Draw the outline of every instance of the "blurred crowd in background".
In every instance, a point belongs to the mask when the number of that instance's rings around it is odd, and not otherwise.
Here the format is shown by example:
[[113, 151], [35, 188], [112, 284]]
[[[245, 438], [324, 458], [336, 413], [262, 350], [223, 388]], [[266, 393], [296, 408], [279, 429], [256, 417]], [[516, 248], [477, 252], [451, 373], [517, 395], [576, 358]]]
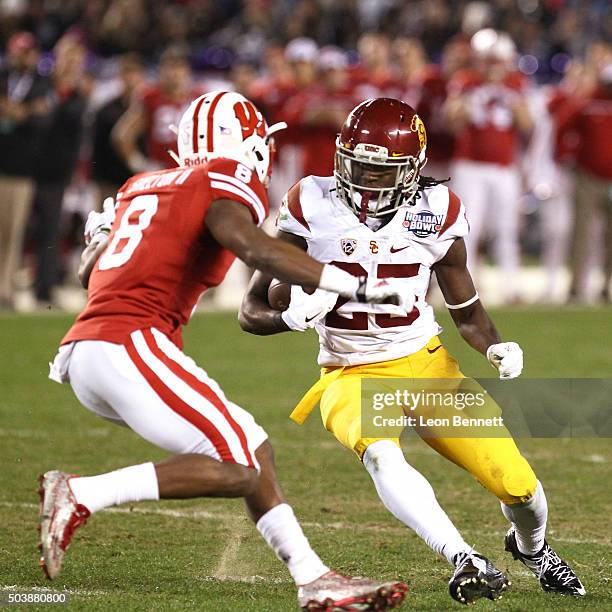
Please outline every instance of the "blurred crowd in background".
[[[402, 0], [0, 0], [0, 310], [21, 307], [15, 296], [28, 289], [39, 307], [58, 306], [57, 287], [74, 282], [74, 262], [80, 253], [83, 219], [133, 173], [175, 165], [167, 151], [176, 148], [172, 129], [190, 101], [205, 91], [230, 88], [251, 98], [271, 122], [286, 121], [290, 127], [277, 138], [277, 158], [270, 190], [271, 208], [277, 207], [285, 191], [302, 176], [332, 174], [336, 135], [349, 110], [365, 98], [384, 96], [400, 98], [417, 108], [429, 133], [425, 175], [446, 180], [465, 203], [472, 230], [468, 246], [470, 265], [477, 276], [481, 260], [496, 265], [500, 301], [518, 303], [525, 299], [521, 270], [538, 263], [543, 268], [536, 297], [543, 301], [610, 302], [612, 251], [612, 10], [608, 0], [496, 0], [490, 1]], [[240, 297], [243, 279], [233, 291]]]

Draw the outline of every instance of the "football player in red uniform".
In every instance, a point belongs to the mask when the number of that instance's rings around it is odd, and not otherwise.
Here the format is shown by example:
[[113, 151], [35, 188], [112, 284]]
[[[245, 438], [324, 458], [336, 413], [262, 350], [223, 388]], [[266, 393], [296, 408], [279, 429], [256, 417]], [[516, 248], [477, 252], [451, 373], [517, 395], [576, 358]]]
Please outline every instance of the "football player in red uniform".
[[[370, 302], [400, 301], [391, 285], [353, 276], [333, 266], [322, 265], [296, 247], [270, 237], [259, 228], [268, 211], [266, 188], [270, 172], [272, 151], [271, 135], [280, 125], [268, 127], [258, 109], [241, 94], [217, 91], [194, 100], [178, 125], [178, 168], [141, 174], [129, 179], [117, 195], [116, 218], [109, 224], [113, 211], [93, 213], [87, 228], [88, 243], [79, 273], [82, 283], [88, 287], [88, 303], [62, 341], [50, 375], [53, 380], [70, 383], [78, 399], [91, 411], [118, 424], [125, 424], [147, 440], [173, 454], [164, 461], [128, 467], [97, 476], [81, 477], [54, 470], [41, 476], [41, 563], [49, 579], [57, 576], [73, 532], [98, 510], [122, 503], [148, 500], [205, 497], [244, 497], [249, 514], [266, 541], [287, 566], [298, 587], [299, 604], [310, 609], [328, 609], [324, 601], [331, 600], [335, 609], [351, 609], [359, 603], [371, 610], [397, 606], [404, 598], [405, 584], [347, 578], [329, 570], [311, 548], [276, 481], [271, 448], [265, 432], [248, 413], [227, 398], [217, 383], [182, 352], [181, 327], [187, 323], [201, 293], [221, 282], [236, 256], [252, 267], [290, 282]], [[285, 328], [279, 313], [275, 313], [277, 327]]]

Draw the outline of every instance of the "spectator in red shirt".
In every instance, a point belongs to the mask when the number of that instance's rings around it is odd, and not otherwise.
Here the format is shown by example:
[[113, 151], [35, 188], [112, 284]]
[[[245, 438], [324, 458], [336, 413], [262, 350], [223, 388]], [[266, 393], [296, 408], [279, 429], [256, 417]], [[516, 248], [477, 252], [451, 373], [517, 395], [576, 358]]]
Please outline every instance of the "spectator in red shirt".
[[[141, 97], [136, 98], [126, 112], [117, 123], [113, 131], [113, 140], [120, 155], [133, 173], [173, 167], [175, 163], [167, 152], [176, 144], [176, 137], [170, 127], [177, 124], [182, 114], [192, 100], [200, 95], [200, 89], [193, 87], [187, 49], [179, 46], [167, 48], [161, 56], [158, 71], [158, 83], [148, 88]], [[146, 156], [139, 151], [138, 142], [140, 138], [144, 138]]]
[[449, 127], [455, 134], [456, 142], [451, 171], [453, 189], [465, 202], [471, 230], [467, 241], [468, 263], [474, 273], [480, 240], [486, 236], [489, 230], [493, 238], [493, 256], [502, 273], [500, 292], [506, 302], [515, 302], [518, 298], [515, 282], [520, 265], [519, 232], [520, 174], [516, 163], [520, 136], [529, 133], [532, 127], [532, 121], [517, 80], [512, 70], [515, 59], [515, 45], [507, 34], [490, 29], [484, 29], [476, 33], [471, 40], [476, 70], [456, 74], [449, 86], [449, 96], [445, 106], [445, 114]]
[[569, 104], [584, 91], [583, 66], [574, 60], [558, 85], [532, 88], [527, 95], [530, 111], [535, 118], [533, 130], [522, 159], [523, 181], [529, 205], [537, 207], [541, 239], [541, 260], [546, 272], [546, 280], [541, 289], [540, 300], [546, 303], [558, 303], [562, 298], [560, 291], [560, 273], [568, 258], [573, 222], [574, 190], [573, 177], [567, 166], [568, 159], [572, 156], [575, 145], [573, 137], [557, 141], [556, 134], [557, 121]]
[[265, 50], [262, 67], [263, 73], [250, 85], [248, 98], [253, 100], [265, 116], [269, 123], [276, 123], [279, 112], [288, 97], [296, 92], [296, 85], [293, 70], [285, 54], [285, 48], [278, 45], [271, 45]]
[[593, 223], [603, 224], [605, 252], [604, 267], [604, 284], [600, 294], [605, 302], [611, 302], [610, 283], [612, 276], [612, 149], [610, 145], [612, 141], [612, 62], [608, 55], [608, 63], [601, 68], [598, 84], [591, 94], [568, 110], [564, 117], [560, 118], [558, 126], [558, 140], [562, 140], [570, 134], [577, 138], [577, 146], [575, 154], [576, 208], [574, 233], [572, 251], [572, 277], [569, 300], [581, 299], [585, 297], [583, 292], [588, 274], [588, 265], [593, 242], [591, 238]]
[[420, 40], [415, 38], [397, 38], [394, 43], [393, 48], [403, 86], [403, 92], [399, 97], [415, 108], [427, 127], [427, 175], [440, 180], [446, 179], [450, 176], [449, 166], [454, 150], [454, 136], [447, 126], [443, 112], [443, 108], [447, 97], [447, 84], [456, 71], [466, 67], [466, 56], [469, 56], [469, 41], [456, 37], [445, 46], [441, 64], [428, 63], [424, 47]]
[[399, 85], [397, 76], [391, 68], [391, 45], [388, 35], [381, 33], [369, 32], [362, 35], [358, 41], [358, 50], [360, 61], [356, 66], [350, 67], [350, 80], [357, 100], [361, 101], [372, 97], [396, 97], [399, 93]]
[[297, 94], [286, 102], [282, 120], [301, 129], [301, 142], [303, 149], [302, 175], [328, 176], [333, 173], [336, 137], [343, 122], [356, 101], [349, 83], [346, 55], [338, 48], [329, 46], [321, 49], [318, 60], [319, 77], [317, 83]]
[[270, 204], [272, 211], [279, 205], [283, 196], [291, 186], [302, 177], [303, 137], [302, 126], [285, 118], [287, 111], [293, 118], [293, 113], [289, 111], [288, 100], [300, 95], [315, 84], [317, 76], [316, 62], [318, 54], [318, 46], [312, 39], [304, 37], [292, 39], [281, 53], [279, 48], [272, 47], [266, 54], [266, 66], [268, 74], [254, 86], [253, 99], [262, 106], [269, 122], [287, 121], [288, 129], [281, 131], [276, 138], [276, 157], [275, 170], [270, 183]]
[[[398, 37], [392, 43], [392, 57], [394, 72], [401, 90], [397, 97], [416, 109], [422, 94], [423, 79], [428, 71], [428, 60], [423, 46], [419, 38], [409, 37]], [[428, 154], [430, 143], [428, 141]]]
[[285, 50], [285, 57], [291, 68], [295, 85], [299, 89], [305, 89], [314, 83], [317, 75], [316, 66], [316, 61], [318, 53], [318, 47], [314, 40], [304, 37], [300, 37], [289, 42]]

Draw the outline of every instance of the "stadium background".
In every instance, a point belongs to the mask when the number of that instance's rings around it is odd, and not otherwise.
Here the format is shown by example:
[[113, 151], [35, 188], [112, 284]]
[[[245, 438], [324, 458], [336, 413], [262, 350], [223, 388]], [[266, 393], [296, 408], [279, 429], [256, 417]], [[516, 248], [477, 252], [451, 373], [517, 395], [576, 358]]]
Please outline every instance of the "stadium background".
[[[100, 422], [77, 405], [69, 391], [46, 380], [46, 364], [85, 297], [76, 282], [75, 267], [81, 247], [83, 219], [134, 170], [172, 162], [163, 150], [167, 124], [175, 122], [178, 109], [164, 109], [156, 131], [134, 138], [133, 123], [118, 119], [160, 84], [188, 100], [202, 91], [229, 87], [255, 99], [272, 121], [286, 119], [291, 127], [279, 142], [278, 168], [271, 190], [272, 206], [302, 173], [330, 172], [332, 144], [342, 116], [363, 97], [393, 94], [418, 106], [430, 128], [430, 167], [444, 174], [453, 148], [434, 150], [436, 129], [443, 143], [448, 126], [439, 123], [448, 86], [456, 72], [470, 63], [469, 36], [486, 26], [509, 33], [517, 47], [516, 70], [537, 126], [549, 122], [536, 140], [522, 136], [518, 163], [524, 171], [520, 203], [521, 268], [516, 278], [506, 279], [492, 260], [491, 237], [483, 234], [478, 282], [504, 337], [518, 341], [526, 351], [526, 376], [567, 377], [609, 377], [612, 370], [612, 319], [603, 265], [612, 243], [605, 231], [612, 209], [581, 210], [572, 184], [582, 169], [580, 151], [593, 146], [570, 132], [562, 144], [555, 133], [559, 107], [540, 101], [561, 100], [564, 113], [579, 109], [601, 85], [609, 82], [612, 15], [608, 1], [502, 0], [491, 2], [326, 0], [157, 2], [141, 0], [0, 1], [0, 267], [0, 416], [0, 487], [0, 590], [48, 589], [36, 567], [34, 478], [52, 466], [89, 473], [162, 456], [128, 432]], [[275, 442], [282, 481], [320, 554], [345, 572], [409, 578], [413, 608], [424, 610], [451, 609], [445, 589], [448, 568], [387, 515], [351, 455], [336, 446], [314, 418], [299, 430], [285, 416], [316, 375], [314, 336], [293, 334], [270, 339], [250, 338], [238, 329], [234, 313], [249, 272], [237, 265], [225, 287], [205, 299], [201, 309], [229, 311], [196, 315], [186, 334], [186, 350], [219, 380], [233, 399], [253, 411]], [[59, 588], [70, 591], [76, 608], [123, 609], [292, 610], [294, 594], [287, 575], [262, 545], [236, 502], [199, 501], [138, 506], [142, 512], [103, 513], [77, 538]], [[495, 503], [464, 474], [452, 471], [422, 445], [410, 443], [410, 461], [430, 478], [444, 506], [471, 540], [512, 573], [516, 591], [495, 609], [607, 609], [612, 601], [609, 583], [610, 447], [607, 440], [520, 440], [550, 494], [552, 539], [584, 579], [589, 595], [583, 602], [551, 600], [500, 552], [503, 523]], [[462, 344], [443, 311], [446, 342], [470, 375], [491, 376], [488, 364]], [[583, 272], [572, 285], [573, 238], [576, 219], [589, 219]], [[513, 279], [517, 294], [505, 297], [500, 289]], [[609, 145], [596, 148], [611, 170]], [[154, 134], [162, 143], [156, 150], [148, 140]], [[26, 115], [30, 123], [27, 132], [18, 132]], [[438, 108], [427, 107], [434, 94]]]

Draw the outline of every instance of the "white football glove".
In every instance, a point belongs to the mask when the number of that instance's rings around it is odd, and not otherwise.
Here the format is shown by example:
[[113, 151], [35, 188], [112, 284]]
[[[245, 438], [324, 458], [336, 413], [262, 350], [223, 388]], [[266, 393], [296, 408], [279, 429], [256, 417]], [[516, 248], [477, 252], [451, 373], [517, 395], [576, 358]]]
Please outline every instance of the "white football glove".
[[89, 245], [95, 236], [101, 232], [110, 233], [115, 217], [115, 203], [113, 197], [109, 197], [104, 200], [102, 212], [93, 211], [89, 213], [85, 226], [84, 235], [85, 244]]
[[356, 277], [341, 269], [331, 264], [325, 264], [319, 282], [319, 288], [337, 293], [351, 301], [360, 302], [390, 304], [401, 306], [405, 300], [401, 290], [391, 284], [392, 279], [378, 279], [365, 276]]
[[299, 286], [291, 286], [291, 299], [288, 309], [281, 314], [282, 319], [291, 330], [303, 332], [311, 328], [329, 312], [332, 310], [338, 298], [338, 294], [321, 289], [317, 289], [312, 295], [308, 294]]
[[360, 277], [360, 284], [355, 297], [355, 301], [376, 304], [385, 304], [397, 306], [406, 313], [412, 312], [417, 297], [413, 293], [407, 292], [405, 287], [394, 278], [381, 279], [366, 277]]
[[[393, 279], [380, 279], [363, 276], [359, 278], [359, 285], [353, 297], [354, 301], [370, 303], [392, 304], [404, 308], [404, 303], [406, 299], [397, 287], [393, 283]], [[409, 299], [414, 303], [414, 297], [410, 295]], [[412, 304], [409, 308], [412, 309]]]
[[523, 351], [517, 343], [513, 342], [506, 342], [491, 345], [487, 350], [486, 355], [489, 362], [498, 369], [499, 373], [500, 379], [505, 380], [516, 378], [521, 374], [523, 367]]

